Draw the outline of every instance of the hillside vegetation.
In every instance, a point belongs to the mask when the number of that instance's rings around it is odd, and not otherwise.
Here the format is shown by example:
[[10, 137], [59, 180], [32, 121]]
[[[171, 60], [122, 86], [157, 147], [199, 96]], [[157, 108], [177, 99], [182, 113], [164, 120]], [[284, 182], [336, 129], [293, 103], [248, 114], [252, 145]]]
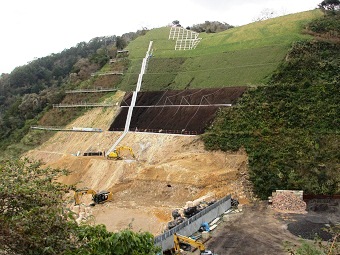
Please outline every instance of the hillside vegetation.
[[133, 41], [127, 47], [130, 51], [131, 65], [120, 86], [121, 90], [132, 90], [136, 84], [142, 61], [150, 41], [153, 40], [153, 55], [149, 63], [147, 72], [143, 77], [142, 90], [155, 90], [220, 87], [229, 86], [264, 84], [285, 56], [292, 43], [297, 40], [312, 38], [311, 36], [301, 33], [302, 29], [313, 19], [322, 16], [321, 11], [315, 10], [281, 17], [234, 28], [215, 34], [200, 33], [202, 39], [195, 50], [174, 51], [175, 41], [168, 40], [170, 27], [154, 29]]
[[330, 36], [330, 34], [338, 35], [340, 30], [324, 29], [325, 33], [321, 33], [317, 25], [323, 23], [326, 18], [333, 27], [340, 21], [336, 15], [331, 18], [327, 17], [315, 21], [309, 24], [310, 33], [318, 35], [319, 40], [305, 41], [296, 42], [289, 51], [285, 60], [273, 74], [267, 86], [259, 87], [249, 90], [237, 107], [221, 111], [215, 122], [207, 133], [202, 137], [208, 149], [236, 150], [244, 146], [249, 156], [250, 174], [256, 192], [260, 197], [265, 198], [275, 189], [303, 189], [306, 193], [317, 194], [340, 194], [340, 166], [339, 162], [340, 154], [339, 141], [340, 112], [339, 89], [340, 43], [338, 36]]
[[[339, 115], [338, 89], [339, 45], [332, 35], [336, 32], [338, 19], [325, 22], [321, 10], [315, 10], [253, 23], [245, 26], [233, 28], [220, 33], [200, 34], [202, 39], [195, 50], [174, 51], [175, 42], [168, 39], [169, 27], [154, 29], [138, 37], [128, 45], [129, 58], [114, 64], [102, 64], [99, 72], [112, 71], [124, 71], [123, 77], [113, 76], [98, 76], [90, 77], [90, 70], [96, 71], [98, 67], [88, 67], [94, 56], [102, 56], [103, 48], [99, 49], [86, 60], [79, 59], [72, 67], [73, 74], [64, 79], [62, 88], [85, 88], [97, 86], [114, 87], [127, 91], [135, 88], [142, 61], [150, 41], [153, 40], [153, 55], [149, 62], [147, 72], [143, 78], [142, 90], [157, 90], [199, 88], [210, 88], [240, 85], [247, 85], [251, 88], [237, 107], [222, 111], [214, 124], [203, 137], [208, 149], [236, 150], [244, 146], [249, 156], [250, 169], [256, 193], [264, 198], [275, 188], [299, 188], [311, 193], [339, 193], [338, 137]], [[46, 109], [33, 120], [20, 119], [21, 131], [14, 133], [5, 146], [11, 141], [21, 141], [22, 145], [10, 145], [12, 151], [24, 151], [44, 140], [31, 134], [29, 139], [21, 139], [23, 133], [27, 131], [30, 125], [37, 123], [44, 125], [63, 125], [83, 113], [83, 111], [65, 110], [50, 110]], [[74, 98], [61, 94], [56, 102], [70, 103], [80, 101], [96, 102], [105, 100], [105, 96]], [[36, 102], [32, 100], [18, 98], [15, 104], [10, 106], [6, 116], [22, 114], [19, 107], [25, 102]], [[312, 41], [315, 35], [324, 41]], [[329, 27], [324, 32], [320, 27]]]
[[[246, 26], [230, 29], [221, 33], [199, 34], [203, 39], [195, 50], [189, 51], [174, 51], [175, 41], [168, 40], [169, 28], [154, 29], [146, 33], [140, 31], [135, 34], [125, 34], [129, 37], [136, 38], [127, 47], [130, 51], [129, 59], [122, 59], [114, 64], [107, 63], [108, 59], [116, 56], [115, 50], [119, 47], [126, 45], [119, 36], [95, 38], [88, 43], [83, 42], [72, 48], [56, 54], [35, 60], [22, 67], [18, 67], [10, 74], [2, 74], [0, 80], [1, 95], [0, 100], [1, 109], [0, 114], [0, 147], [4, 150], [9, 146], [13, 147], [11, 154], [15, 154], [27, 150], [12, 144], [18, 143], [29, 130], [30, 126], [34, 124], [63, 126], [73, 119], [82, 114], [83, 110], [66, 109], [61, 111], [49, 110], [52, 104], [61, 103], [96, 102], [101, 101], [100, 96], [95, 98], [76, 98], [72, 99], [64, 94], [65, 89], [104, 87], [117, 87], [122, 90], [127, 91], [134, 89], [140, 70], [141, 64], [150, 40], [154, 40], [153, 51], [153, 56], [149, 64], [147, 72], [143, 78], [142, 90], [154, 90], [219, 87], [239, 85], [263, 84], [277, 67], [284, 56], [291, 42], [299, 38], [309, 38], [311, 35], [301, 35], [300, 31], [308, 21], [321, 15], [320, 10], [281, 17], [277, 19], [254, 23]], [[105, 72], [112, 71], [125, 72], [124, 76], [89, 76], [94, 72]], [[37, 138], [37, 145], [44, 139]], [[282, 29], [278, 29], [278, 23]]]
[[[0, 88], [7, 93], [0, 95], [0, 148], [15, 156], [40, 144], [51, 135], [44, 132], [28, 132], [30, 125], [37, 124], [45, 125], [88, 126], [106, 129], [119, 108], [84, 110], [52, 110], [53, 103], [96, 102], [109, 102], [115, 105], [123, 98], [124, 90], [116, 93], [77, 96], [64, 94], [66, 89], [103, 87], [130, 90], [135, 87], [141, 64], [150, 40], [154, 40], [153, 53], [143, 83], [143, 90], [156, 90], [221, 87], [237, 85], [248, 85], [248, 90], [235, 106], [220, 110], [213, 124], [202, 137], [145, 134], [130, 132], [123, 141], [132, 146], [138, 161], [131, 162], [108, 160], [104, 157], [75, 157], [74, 153], [106, 150], [121, 134], [116, 132], [86, 133], [59, 132], [45, 143], [24, 155], [45, 163], [13, 160], [0, 161], [0, 205], [0, 224], [3, 229], [0, 239], [0, 253], [10, 254], [156, 254], [159, 249], [154, 247], [151, 233], [132, 233], [132, 224], [143, 223], [145, 229], [161, 231], [160, 226], [168, 220], [173, 209], [206, 194], [213, 193], [219, 197], [231, 194], [241, 201], [248, 201], [252, 188], [248, 181], [248, 170], [257, 196], [265, 199], [275, 189], [303, 189], [306, 193], [327, 194], [340, 193], [339, 102], [340, 31], [338, 14], [324, 17], [320, 11], [316, 10], [255, 23], [214, 34], [201, 34], [202, 40], [195, 51], [174, 51], [174, 41], [168, 40], [169, 28], [159, 28], [142, 35], [129, 44], [130, 56], [114, 63], [107, 62], [117, 49], [117, 41], [122, 46], [125, 42], [117, 38], [115, 49], [106, 48], [105, 38], [82, 44], [68, 51], [37, 60], [0, 77]], [[95, 207], [96, 224], [105, 223], [113, 230], [130, 227], [124, 231], [109, 233], [104, 226], [77, 225], [72, 219], [77, 216], [64, 209], [70, 187], [63, 184], [91, 187], [96, 190], [106, 189], [114, 193], [114, 202]], [[122, 71], [124, 76], [98, 76], [101, 72]], [[72, 171], [65, 177], [64, 167]]]
[[[111, 88], [120, 82], [121, 76], [90, 76], [98, 71], [123, 72], [128, 63], [126, 59], [110, 65], [109, 59], [115, 58], [117, 54], [117, 50], [125, 47], [129, 41], [145, 33], [145, 31], [129, 32], [121, 36], [96, 37], [87, 42], [80, 42], [74, 47], [66, 49], [59, 53], [36, 59], [22, 66], [17, 67], [9, 74], [4, 73], [0, 75], [0, 149], [1, 147], [0, 159], [5, 150], [10, 147], [18, 147], [16, 144], [27, 134], [31, 125], [42, 124], [63, 126], [84, 112], [83, 110], [77, 111], [73, 110], [53, 111], [49, 111], [53, 104], [64, 103], [97, 102], [104, 95], [94, 96], [77, 96], [75, 99], [65, 95], [65, 90], [70, 90], [76, 88]], [[11, 148], [12, 152], [10, 154], [15, 155], [24, 151], [23, 147], [18, 150], [15, 148]], [[39, 145], [41, 140], [40, 137], [35, 137]]]
[[[339, 72], [338, 15], [323, 17], [321, 10], [315, 10], [254, 23], [215, 34], [200, 34], [202, 40], [194, 51], [174, 51], [174, 41], [168, 40], [169, 28], [156, 29], [137, 39], [129, 44], [131, 63], [129, 70], [121, 84], [121, 88], [128, 90], [133, 88], [138, 76], [141, 60], [144, 55], [150, 40], [154, 41], [153, 55], [149, 63], [147, 72], [143, 78], [142, 90], [155, 90], [200, 88], [245, 85], [252, 87], [237, 107], [222, 111], [211, 128], [203, 137], [208, 149], [237, 150], [244, 147], [249, 155], [250, 171], [256, 194], [263, 198], [267, 197], [273, 189], [304, 189], [306, 193], [329, 194], [339, 193], [339, 137], [338, 133], [339, 121]], [[316, 36], [319, 40], [315, 41], [312, 36]]]

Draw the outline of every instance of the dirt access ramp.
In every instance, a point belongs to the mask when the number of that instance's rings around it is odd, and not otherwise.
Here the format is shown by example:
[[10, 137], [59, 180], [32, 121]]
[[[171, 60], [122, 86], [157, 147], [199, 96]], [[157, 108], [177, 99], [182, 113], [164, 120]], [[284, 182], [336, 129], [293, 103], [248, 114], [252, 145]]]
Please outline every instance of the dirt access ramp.
[[[87, 187], [97, 191], [106, 190], [113, 192], [113, 201], [95, 206], [91, 210], [97, 224], [105, 224], [110, 231], [116, 231], [124, 229], [130, 225], [134, 231], [149, 231], [156, 235], [162, 232], [171, 218], [171, 211], [184, 206], [187, 201], [191, 201], [208, 194], [213, 194], [217, 199], [229, 194], [231, 194], [245, 204], [248, 200], [247, 185], [247, 155], [243, 150], [235, 153], [215, 152], [209, 152], [204, 149], [203, 143], [197, 136], [178, 136], [162, 134], [128, 133], [120, 145], [132, 147], [137, 159], [133, 160], [126, 155], [126, 160], [108, 160], [103, 156], [75, 156], [76, 152], [99, 151], [108, 150], [122, 133], [105, 131], [100, 133], [72, 132], [58, 132], [45, 143], [36, 149], [25, 154], [30, 158], [43, 160], [47, 166], [70, 169], [71, 174], [59, 179], [66, 184], [76, 184], [77, 188]], [[68, 127], [94, 127], [107, 130], [117, 111], [116, 107], [108, 109], [94, 109], [89, 111], [83, 116], [71, 123]], [[66, 198], [70, 206], [73, 204], [73, 193]]]

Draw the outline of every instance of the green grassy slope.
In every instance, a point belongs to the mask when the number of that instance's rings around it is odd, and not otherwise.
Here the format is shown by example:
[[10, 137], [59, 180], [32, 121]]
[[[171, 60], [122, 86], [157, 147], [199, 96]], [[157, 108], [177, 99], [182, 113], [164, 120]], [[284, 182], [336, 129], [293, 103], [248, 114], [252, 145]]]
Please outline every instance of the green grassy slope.
[[131, 65], [123, 80], [120, 88], [124, 90], [130, 90], [134, 89], [140, 70], [142, 59], [144, 57], [150, 41], [153, 40], [153, 56], [149, 63], [147, 71], [143, 78], [142, 90], [155, 90], [174, 89], [218, 87], [242, 85], [257, 85], [265, 83], [270, 75], [279, 65], [293, 41], [311, 37], [301, 34], [302, 28], [311, 20], [322, 15], [319, 10], [312, 11], [289, 15], [265, 21], [253, 23], [245, 26], [235, 28], [216, 34], [200, 33], [202, 39], [195, 50], [174, 51], [175, 41], [169, 39], [169, 28], [165, 27], [151, 30], [145, 35], [138, 38], [129, 44]]
[[[236, 150], [244, 147], [249, 156], [249, 170], [255, 193], [262, 198], [266, 198], [274, 189], [303, 189], [306, 193], [323, 194], [340, 193], [339, 142], [339, 51], [339, 39], [338, 20], [334, 15], [326, 22], [322, 22], [325, 18], [319, 10], [314, 10], [251, 24], [215, 34], [201, 34], [202, 40], [195, 50], [174, 51], [175, 42], [168, 40], [169, 28], [156, 29], [137, 39], [129, 45], [131, 61], [130, 69], [123, 79], [122, 88], [134, 89], [141, 62], [144, 56], [150, 40], [154, 41], [154, 55], [150, 61], [146, 74], [143, 78], [142, 90], [154, 90], [219, 87], [237, 85], [261, 85], [249, 89], [237, 106], [221, 111], [212, 126], [202, 137], [207, 149]], [[332, 30], [324, 34], [310, 29], [320, 22]], [[316, 35], [319, 40], [301, 32], [308, 26], [308, 34]]]
[[[256, 88], [249, 89], [239, 102], [237, 106], [221, 111], [215, 122], [203, 136], [206, 147], [210, 149], [237, 150], [243, 146], [249, 155], [249, 167], [255, 193], [262, 198], [267, 198], [274, 189], [301, 189], [308, 194], [340, 194], [340, 137], [339, 133], [340, 121], [340, 82], [339, 68], [340, 64], [340, 41], [339, 30], [333, 30], [335, 36], [330, 38], [329, 34], [320, 35], [314, 40], [296, 42], [289, 51], [285, 60], [273, 74], [267, 86], [260, 86]], [[339, 24], [334, 16], [330, 25]]]

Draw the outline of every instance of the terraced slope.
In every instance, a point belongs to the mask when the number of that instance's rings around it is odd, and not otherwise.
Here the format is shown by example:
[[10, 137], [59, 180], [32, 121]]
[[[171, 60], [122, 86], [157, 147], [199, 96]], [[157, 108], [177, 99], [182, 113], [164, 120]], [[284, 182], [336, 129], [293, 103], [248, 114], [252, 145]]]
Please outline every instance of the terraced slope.
[[[215, 198], [220, 198], [230, 193], [242, 203], [247, 203], [249, 196], [249, 185], [247, 181], [247, 156], [241, 149], [238, 153], [210, 152], [205, 151], [203, 143], [198, 137], [192, 136], [155, 135], [151, 134], [129, 133], [121, 144], [132, 147], [137, 160], [127, 157], [123, 160], [109, 160], [102, 156], [82, 156], [86, 151], [99, 151], [106, 150], [117, 140], [121, 133], [105, 131], [101, 133], [67, 132], [57, 132], [45, 143], [24, 155], [32, 159], [41, 160], [48, 166], [56, 168], [70, 169], [70, 175], [59, 178], [62, 183], [75, 185], [79, 188], [87, 187], [97, 191], [108, 190], [114, 193], [113, 201], [93, 207], [86, 207], [86, 211], [95, 217], [95, 224], [105, 224], [110, 231], [119, 231], [131, 226], [134, 231], [148, 231], [158, 236], [166, 227], [167, 222], [171, 220], [171, 212], [176, 208], [183, 207], [187, 201], [191, 201], [208, 194]], [[81, 117], [69, 124], [67, 128], [96, 126], [106, 131], [118, 107], [107, 109], [93, 109], [88, 111]], [[73, 192], [65, 200], [74, 212], [79, 212], [79, 208], [74, 208]], [[91, 204], [91, 195], [84, 195], [81, 201], [86, 205]], [[79, 152], [80, 156], [74, 156]]]
[[122, 90], [133, 90], [137, 82], [142, 60], [148, 47], [149, 41], [153, 40], [153, 55], [148, 65], [147, 72], [143, 78], [142, 90], [156, 90], [198, 88], [210, 88], [245, 85], [258, 85], [263, 84], [284, 58], [288, 49], [294, 41], [311, 37], [300, 33], [306, 24], [311, 20], [323, 14], [317, 10], [284, 16], [235, 28], [220, 33], [212, 34], [200, 33], [202, 39], [195, 50], [174, 51], [175, 42], [168, 39], [170, 28], [166, 27], [151, 30], [144, 36], [138, 38], [129, 44], [131, 65], [120, 86]]
[[[235, 152], [206, 151], [203, 143], [198, 137], [129, 133], [121, 145], [131, 146], [138, 160], [134, 161], [129, 160], [117, 161], [108, 160], [104, 157], [95, 157], [73, 156], [78, 152], [106, 150], [119, 138], [120, 132], [105, 132], [96, 134], [80, 133], [57, 133], [43, 145], [27, 153], [29, 157], [43, 160], [48, 166], [66, 168], [71, 171], [71, 175], [60, 179], [63, 183], [76, 185], [78, 187], [89, 187], [98, 190], [106, 189], [114, 193], [114, 201], [94, 207], [92, 213], [96, 218], [96, 223], [105, 223], [110, 231], [125, 229], [131, 224], [134, 230], [144, 230], [157, 234], [163, 231], [167, 221], [171, 219], [171, 210], [183, 206], [186, 202], [211, 193], [217, 198], [230, 194], [245, 204], [250, 197], [247, 174], [248, 170], [248, 157], [243, 148]], [[261, 85], [284, 57], [290, 44], [295, 40], [309, 37], [298, 33], [304, 24], [314, 17], [321, 15], [317, 10], [284, 17], [248, 25], [217, 34], [201, 34], [203, 39], [195, 51], [174, 51], [174, 42], [168, 40], [168, 28], [155, 29], [132, 42], [129, 46], [131, 64], [119, 87], [124, 90], [130, 90], [135, 88], [141, 64], [150, 40], [154, 41], [154, 51], [141, 89], [148, 91], [153, 90], [226, 87], [234, 85]], [[89, 111], [82, 117], [69, 124], [70, 127], [85, 127], [94, 126], [107, 130], [117, 112], [117, 107], [106, 110], [96, 109]], [[73, 203], [71, 193], [68, 202]]]

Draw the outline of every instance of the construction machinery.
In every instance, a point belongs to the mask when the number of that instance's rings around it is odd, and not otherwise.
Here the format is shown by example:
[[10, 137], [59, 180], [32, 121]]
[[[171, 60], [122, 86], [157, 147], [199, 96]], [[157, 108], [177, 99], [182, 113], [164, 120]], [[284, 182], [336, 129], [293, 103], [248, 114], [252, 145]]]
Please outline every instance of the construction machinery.
[[133, 152], [131, 147], [123, 146], [122, 146], [115, 148], [112, 152], [108, 153], [107, 158], [108, 159], [114, 159], [119, 160], [123, 159], [122, 155], [122, 151], [129, 151], [130, 155], [134, 158], [135, 158], [135, 156]]
[[76, 190], [74, 195], [75, 205], [79, 205], [80, 203], [80, 197], [86, 194], [90, 194], [92, 195], [92, 199], [96, 205], [97, 204], [102, 203], [113, 199], [113, 195], [111, 192], [107, 191], [101, 191], [97, 193], [97, 192], [91, 189], [84, 188], [86, 189], [82, 189]]
[[174, 233], [174, 247], [175, 253], [176, 255], [180, 255], [181, 254], [180, 250], [180, 245], [181, 243], [188, 244], [191, 246], [192, 246], [199, 249], [200, 251], [200, 255], [218, 255], [216, 254], [215, 254], [209, 250], [206, 250], [204, 244], [200, 242], [185, 236]]

